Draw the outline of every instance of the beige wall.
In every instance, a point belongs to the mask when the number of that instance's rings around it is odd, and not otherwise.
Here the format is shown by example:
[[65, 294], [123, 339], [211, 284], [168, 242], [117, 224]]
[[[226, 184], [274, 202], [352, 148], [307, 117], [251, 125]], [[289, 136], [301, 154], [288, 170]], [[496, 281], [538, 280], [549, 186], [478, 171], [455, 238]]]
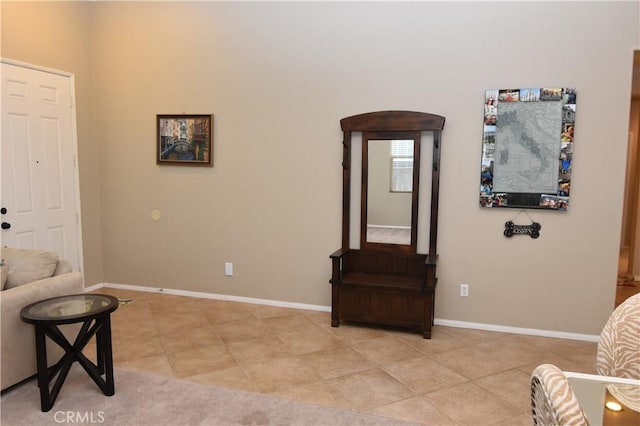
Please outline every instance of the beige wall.
[[[3, 56], [66, 69], [85, 79], [77, 94], [95, 102], [95, 123], [84, 114], [79, 121], [86, 272], [107, 282], [227, 294], [322, 305], [330, 304], [329, 254], [340, 246], [342, 151], [339, 118], [368, 111], [398, 109], [432, 112], [446, 117], [442, 151], [437, 318], [596, 335], [613, 308], [620, 229], [633, 49], [639, 47], [638, 3], [515, 2], [301, 3], [162, 3], [92, 2], [90, 6], [53, 4], [3, 5]], [[543, 225], [540, 239], [522, 237], [504, 238], [504, 222], [516, 216], [517, 210], [478, 208], [478, 196], [484, 89], [524, 86], [574, 86], [579, 89], [571, 210], [565, 213], [532, 211], [530, 216]], [[159, 167], [155, 163], [155, 114], [180, 113], [214, 113], [214, 168]], [[80, 38], [56, 41], [52, 53], [32, 41], [53, 43], [49, 25], [23, 27], [12, 23], [16, 17], [36, 16], [43, 22], [70, 9], [82, 12], [70, 22]], [[459, 282], [470, 283], [470, 298], [457, 295]], [[224, 277], [224, 261], [234, 261], [235, 277]], [[93, 82], [92, 92], [86, 52], [90, 46]], [[151, 221], [152, 209], [162, 211], [161, 221]]]
[[[637, 219], [637, 212], [640, 212], [640, 188], [638, 184], [638, 176], [640, 164], [639, 158], [640, 136], [640, 98], [635, 98], [631, 99], [629, 126], [629, 137], [627, 167], [627, 185], [625, 189], [625, 208], [623, 218], [623, 232], [622, 236], [621, 247], [629, 248], [633, 241], [634, 247], [633, 257], [628, 259], [627, 271], [634, 277], [640, 275], [640, 233], [638, 227], [640, 223], [634, 223], [632, 219]], [[634, 210], [631, 201], [637, 203]], [[635, 213], [635, 218], [630, 216]]]
[[632, 95], [640, 95], [640, 50], [635, 49], [634, 53], [633, 72], [632, 79]]
[[0, 53], [2, 57], [73, 73], [75, 78], [77, 133], [78, 156], [83, 237], [83, 255], [85, 279], [85, 285], [92, 285], [104, 281], [103, 264], [102, 217], [99, 181], [99, 166], [97, 133], [93, 122], [94, 108], [91, 57], [91, 6], [89, 2], [21, 2], [1, 1], [0, 5], [1, 23], [1, 39]]

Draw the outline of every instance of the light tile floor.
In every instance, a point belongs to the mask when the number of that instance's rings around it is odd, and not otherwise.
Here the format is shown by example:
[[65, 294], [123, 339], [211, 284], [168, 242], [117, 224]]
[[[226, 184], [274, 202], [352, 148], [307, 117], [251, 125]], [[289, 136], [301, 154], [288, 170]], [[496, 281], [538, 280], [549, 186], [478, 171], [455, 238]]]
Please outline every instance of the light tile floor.
[[[331, 328], [329, 313], [117, 289], [103, 288], [95, 292], [133, 300], [112, 314], [113, 353], [115, 366], [133, 368], [202, 383], [275, 395], [283, 398], [377, 414], [389, 417], [433, 425], [531, 425], [529, 377], [534, 367], [542, 363], [552, 363], [565, 370], [595, 374], [596, 343], [438, 326], [434, 326], [432, 340], [426, 340], [416, 333], [349, 325]], [[95, 353], [91, 346], [84, 351], [90, 356]]]

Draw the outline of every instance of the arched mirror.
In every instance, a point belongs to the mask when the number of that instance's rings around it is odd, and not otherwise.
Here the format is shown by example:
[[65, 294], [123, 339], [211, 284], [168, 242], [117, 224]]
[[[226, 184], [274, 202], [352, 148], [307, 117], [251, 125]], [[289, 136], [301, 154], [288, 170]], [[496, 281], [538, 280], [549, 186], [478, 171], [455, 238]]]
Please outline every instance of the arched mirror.
[[[436, 251], [441, 133], [444, 126], [444, 117], [432, 114], [406, 111], [381, 111], [350, 116], [340, 121], [343, 132], [343, 192], [342, 247], [330, 255], [332, 262], [332, 305], [331, 326], [338, 327], [341, 321], [386, 325], [418, 330], [427, 338], [431, 337], [435, 299], [437, 255]], [[433, 146], [430, 158], [427, 142]], [[431, 182], [429, 195], [420, 194], [429, 188]], [[422, 173], [423, 188], [419, 188]], [[421, 144], [424, 152], [421, 159]]]
[[417, 241], [417, 215], [420, 174], [420, 132], [363, 132], [362, 171], [361, 247], [376, 250], [408, 252], [415, 252]]

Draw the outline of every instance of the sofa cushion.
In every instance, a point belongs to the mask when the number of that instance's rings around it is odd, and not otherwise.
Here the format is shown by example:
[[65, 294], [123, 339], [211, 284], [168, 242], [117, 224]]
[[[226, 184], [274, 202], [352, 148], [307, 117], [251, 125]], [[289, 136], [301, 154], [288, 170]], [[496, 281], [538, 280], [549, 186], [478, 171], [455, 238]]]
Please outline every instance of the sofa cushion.
[[53, 274], [53, 276], [61, 275], [67, 273], [72, 272], [72, 268], [70, 263], [68, 260], [64, 259], [59, 259], [55, 270]]
[[9, 248], [2, 248], [2, 257], [7, 268], [7, 280], [5, 288], [8, 289], [38, 280], [51, 277], [55, 271], [58, 261], [58, 255], [53, 252], [40, 250]]

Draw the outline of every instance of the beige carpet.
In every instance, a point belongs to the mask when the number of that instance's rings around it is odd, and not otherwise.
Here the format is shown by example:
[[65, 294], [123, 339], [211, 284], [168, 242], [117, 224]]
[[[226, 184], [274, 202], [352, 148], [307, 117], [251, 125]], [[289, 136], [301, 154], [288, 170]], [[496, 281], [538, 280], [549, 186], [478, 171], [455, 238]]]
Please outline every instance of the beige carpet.
[[104, 396], [79, 365], [74, 364], [53, 408], [47, 413], [41, 412], [36, 381], [32, 380], [2, 394], [0, 402], [1, 426], [28, 425], [95, 424], [123, 426], [128, 425], [301, 425], [410, 425], [414, 424], [383, 417], [292, 401], [261, 394], [227, 389], [215, 386], [205, 385], [129, 369], [117, 368], [115, 372], [116, 392], [112, 397]]

